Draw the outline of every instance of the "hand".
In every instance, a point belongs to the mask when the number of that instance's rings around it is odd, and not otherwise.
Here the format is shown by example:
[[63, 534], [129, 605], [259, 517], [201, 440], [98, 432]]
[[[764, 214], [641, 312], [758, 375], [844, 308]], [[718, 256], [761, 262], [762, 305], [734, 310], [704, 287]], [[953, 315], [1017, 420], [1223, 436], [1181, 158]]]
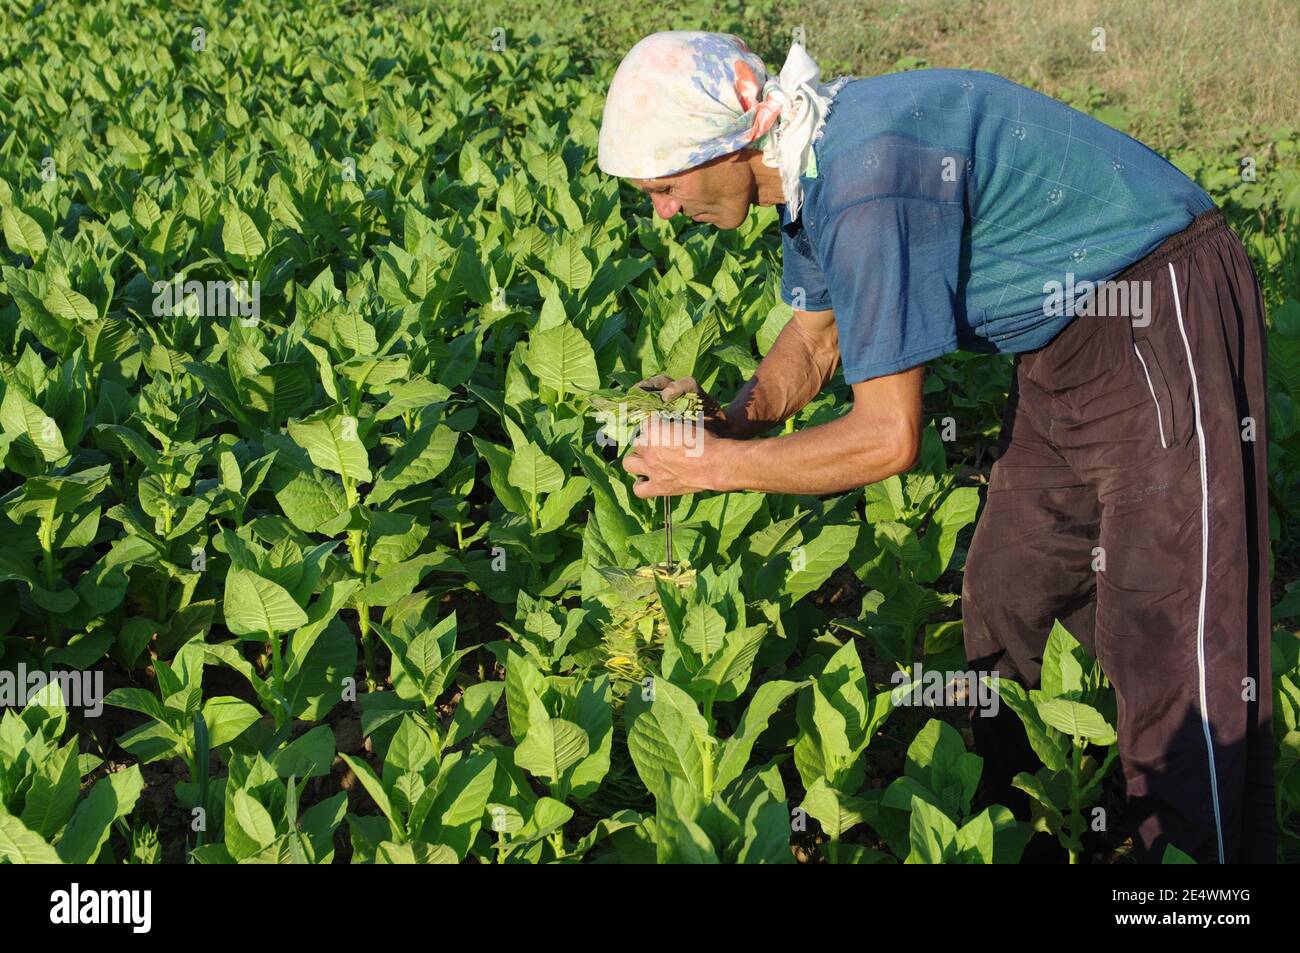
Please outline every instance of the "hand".
[[712, 435], [702, 425], [652, 416], [646, 422], [623, 460], [624, 469], [630, 473], [648, 478], [634, 482], [633, 491], [638, 497], [669, 496], [724, 489], [725, 483], [723, 472], [727, 441]]
[[665, 403], [672, 401], [685, 394], [693, 392], [700, 397], [703, 414], [703, 423], [706, 430], [719, 436], [727, 436], [728, 423], [723, 408], [716, 400], [701, 389], [695, 379], [690, 376], [674, 379], [665, 374], [659, 374], [638, 382], [637, 386], [645, 390], [657, 391]]

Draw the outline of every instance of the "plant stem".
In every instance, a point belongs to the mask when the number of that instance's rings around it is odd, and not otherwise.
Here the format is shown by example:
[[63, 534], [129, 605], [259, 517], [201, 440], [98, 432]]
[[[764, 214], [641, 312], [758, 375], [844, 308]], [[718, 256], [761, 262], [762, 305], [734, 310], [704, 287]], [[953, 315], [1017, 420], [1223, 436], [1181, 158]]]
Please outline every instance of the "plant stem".
[[53, 549], [53, 518], [41, 522], [39, 537], [43, 555], [43, 567], [45, 576], [46, 586], [50, 591], [54, 591], [56, 587], [56, 568]]
[[[358, 597], [354, 603], [358, 616], [358, 625], [365, 663], [367, 692], [377, 691], [373, 642], [370, 637], [370, 625], [368, 605]], [[354, 571], [361, 575], [364, 586], [365, 563], [364, 542], [361, 530], [349, 530], [349, 546], [352, 556]]]
[[[358, 595], [353, 602], [358, 615], [358, 628], [364, 659], [367, 692], [373, 692], [377, 690], [374, 650], [370, 634], [369, 606]], [[353, 569], [360, 577], [363, 588], [366, 581], [366, 557], [363, 530], [348, 530], [348, 545], [352, 558]], [[347, 504], [350, 509], [358, 503], [358, 496], [352, 481], [344, 477], [344, 484]]]
[[671, 497], [665, 495], [663, 499], [665, 538], [666, 567], [671, 571], [674, 565], [672, 538], [671, 503]]
[[284, 694], [284, 669], [279, 638], [273, 633], [268, 633], [268, 639], [270, 643], [272, 659], [273, 681], [276, 692], [282, 695]]
[[1079, 851], [1082, 821], [1080, 799], [1080, 783], [1082, 751], [1081, 739], [1076, 735], [1073, 739], [1074, 748], [1071, 761], [1070, 814], [1069, 821], [1070, 827], [1069, 864], [1077, 864]]

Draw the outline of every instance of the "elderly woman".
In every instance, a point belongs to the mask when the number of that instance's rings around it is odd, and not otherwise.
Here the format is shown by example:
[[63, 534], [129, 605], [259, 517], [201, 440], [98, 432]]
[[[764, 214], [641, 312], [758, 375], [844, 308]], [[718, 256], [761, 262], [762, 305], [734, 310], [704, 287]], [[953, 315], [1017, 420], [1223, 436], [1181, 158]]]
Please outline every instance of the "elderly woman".
[[[796, 43], [777, 77], [733, 35], [675, 31], [647, 36], [626, 55], [612, 80], [600, 129], [599, 166], [648, 193], [658, 213], [735, 229], [755, 204], [778, 207], [783, 255], [781, 295], [794, 314], [749, 381], [725, 408], [706, 398], [709, 418], [702, 445], [643, 437], [625, 460], [640, 496], [740, 490], [804, 494], [839, 493], [905, 471], [915, 462], [921, 437], [923, 364], [955, 350], [1014, 354], [1015, 372], [985, 506], [966, 560], [962, 612], [970, 665], [1037, 685], [1047, 633], [1057, 617], [1096, 655], [1117, 693], [1119, 748], [1140, 858], [1158, 861], [1171, 843], [1203, 863], [1274, 860], [1266, 458], [1265, 330], [1261, 295], [1246, 252], [1206, 193], [1144, 144], [1043, 95], [983, 71], [925, 70], [822, 84], [818, 67]], [[1035, 765], [1018, 719], [1005, 709], [998, 718], [971, 718], [986, 772], [1010, 804], [1009, 778]], [[779, 436], [753, 440], [806, 405], [842, 366], [853, 406], [837, 420]], [[659, 377], [647, 383], [671, 397], [696, 384]]]

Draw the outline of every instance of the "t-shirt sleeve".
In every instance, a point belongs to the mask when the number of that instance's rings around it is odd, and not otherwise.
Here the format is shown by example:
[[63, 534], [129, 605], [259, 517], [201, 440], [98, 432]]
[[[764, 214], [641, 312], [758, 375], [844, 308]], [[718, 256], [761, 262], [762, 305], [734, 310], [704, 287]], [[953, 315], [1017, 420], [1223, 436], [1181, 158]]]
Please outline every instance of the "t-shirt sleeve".
[[850, 384], [902, 371], [957, 349], [958, 282], [964, 214], [959, 204], [907, 197], [882, 197], [858, 202], [832, 214], [816, 234], [817, 256], [835, 316], [845, 380]]
[[[797, 310], [810, 311], [828, 310], [831, 306], [831, 299], [825, 278], [806, 230], [801, 225], [792, 235], [783, 228], [782, 233], [782, 265], [781, 300]], [[785, 223], [786, 212], [782, 206], [781, 219]]]

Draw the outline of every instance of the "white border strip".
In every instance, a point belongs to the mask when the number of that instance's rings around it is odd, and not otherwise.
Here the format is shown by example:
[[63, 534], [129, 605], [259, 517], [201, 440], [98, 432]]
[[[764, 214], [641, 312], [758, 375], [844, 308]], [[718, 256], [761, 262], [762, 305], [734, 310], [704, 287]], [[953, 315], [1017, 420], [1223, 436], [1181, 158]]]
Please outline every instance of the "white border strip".
[[1214, 817], [1219, 864], [1225, 864], [1224, 850], [1214, 751], [1207, 708], [1204, 638], [1208, 573], [1208, 549], [1209, 543], [1207, 462], [1197, 379], [1191, 351], [1184, 324], [1174, 268], [1171, 261], [1168, 265], [1179, 329], [1184, 345], [1191, 381], [1198, 446], [1201, 492], [1201, 523], [1202, 531], [1201, 560], [1201, 583], [1197, 627], [1197, 652], [1201, 717], [1208, 755], [1211, 794]]
[[1167, 444], [1163, 427], [1162, 413], [1147, 366], [1138, 349], [1136, 343], [1134, 343], [1134, 350], [1142, 366], [1157, 413], [1157, 418], [1162, 447], [1167, 449]]

